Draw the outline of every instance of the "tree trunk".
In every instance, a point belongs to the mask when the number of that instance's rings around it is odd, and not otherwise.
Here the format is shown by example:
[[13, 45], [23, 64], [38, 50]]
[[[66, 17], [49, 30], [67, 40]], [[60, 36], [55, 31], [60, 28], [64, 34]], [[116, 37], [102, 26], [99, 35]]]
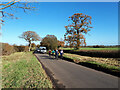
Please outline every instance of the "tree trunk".
[[77, 44], [76, 49], [79, 49], [80, 43], [80, 41], [79, 30], [77, 30], [77, 37], [78, 35], [77, 40]]
[[[80, 34], [79, 29], [75, 29], [77, 30], [77, 42], [76, 49], [79, 49], [80, 43], [80, 39], [79, 32]], [[77, 24], [77, 22], [75, 22], [75, 27]]]
[[31, 41], [29, 41], [29, 52], [31, 48]]

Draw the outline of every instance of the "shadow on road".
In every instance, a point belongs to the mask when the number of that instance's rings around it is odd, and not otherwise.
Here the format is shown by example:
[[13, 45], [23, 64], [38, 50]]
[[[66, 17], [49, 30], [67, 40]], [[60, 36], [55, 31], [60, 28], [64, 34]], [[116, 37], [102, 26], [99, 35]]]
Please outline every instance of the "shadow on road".
[[[47, 56], [42, 53], [34, 52], [32, 53], [35, 54], [42, 54], [44, 55], [40, 57], [43, 59], [47, 59], [56, 60], [55, 56], [52, 55], [50, 56], [47, 55]], [[59, 56], [58, 60], [60, 58]]]
[[56, 60], [55, 56], [41, 56], [41, 58], [46, 59]]
[[[38, 60], [41, 64], [46, 73], [49, 77], [53, 84], [53, 88], [57, 88], [59, 90], [65, 90], [65, 86], [61, 83], [59, 83], [59, 80], [54, 78], [53, 76], [55, 75], [47, 68], [42, 64], [39, 58], [35, 55]], [[48, 59], [50, 57], [48, 56], [40, 56]], [[52, 59], [53, 59], [53, 58], [52, 57]]]
[[[68, 58], [64, 57], [61, 59], [59, 55], [58, 59], [59, 57], [59, 60], [64, 60], [69, 62], [76, 63], [76, 64], [84, 66], [90, 68], [100, 71], [110, 74], [115, 76], [120, 77], [120, 71], [112, 70], [110, 70], [106, 68], [104, 68], [95, 64], [93, 64], [86, 62], [81, 62], [77, 63], [73, 61], [73, 59]], [[56, 60], [55, 57], [55, 56], [50, 55], [52, 56], [48, 56], [42, 55], [44, 56], [40, 56], [44, 59]], [[39, 53], [34, 53], [37, 54], [41, 54]]]
[[[99, 66], [96, 64], [94, 64], [86, 62], [79, 62], [78, 64], [77, 62], [76, 64], [84, 66], [90, 68], [100, 71], [110, 74], [115, 76], [120, 77], [120, 71], [112, 70], [105, 68], [99, 65]], [[76, 63], [74, 61], [72, 61], [74, 60], [69, 58], [63, 57], [63, 60], [70, 62]]]

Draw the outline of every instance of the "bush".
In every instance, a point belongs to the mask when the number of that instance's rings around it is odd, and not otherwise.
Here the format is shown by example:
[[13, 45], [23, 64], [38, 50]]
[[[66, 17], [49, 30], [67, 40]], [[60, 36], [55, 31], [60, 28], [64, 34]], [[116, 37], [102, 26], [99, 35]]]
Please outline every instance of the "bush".
[[14, 46], [15, 51], [18, 52], [25, 52], [29, 50], [29, 47], [27, 46]]
[[29, 47], [27, 46], [23, 46], [9, 45], [8, 43], [0, 43], [1, 44], [2, 44], [2, 55], [9, 55], [15, 52], [25, 52], [29, 50]]
[[10, 55], [10, 54], [15, 52], [15, 50], [13, 46], [8, 44], [9, 43], [2, 43], [2, 55]]
[[105, 48], [105, 46], [103, 45], [95, 45], [97, 46], [93, 46], [93, 48]]

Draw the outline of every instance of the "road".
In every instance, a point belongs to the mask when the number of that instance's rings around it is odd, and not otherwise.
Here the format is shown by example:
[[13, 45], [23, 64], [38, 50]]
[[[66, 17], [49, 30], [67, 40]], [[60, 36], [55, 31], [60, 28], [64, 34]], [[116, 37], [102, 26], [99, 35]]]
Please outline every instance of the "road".
[[50, 75], [51, 76], [53, 77], [55, 82], [57, 83], [58, 87], [73, 88], [118, 88], [118, 77], [113, 76], [99, 71], [97, 71], [93, 69], [88, 68], [80, 65], [78, 65], [74, 63], [59, 59], [57, 60], [53, 58], [55, 57], [51, 57], [51, 58], [46, 54], [36, 54], [37, 58], [39, 58], [40, 62], [45, 66], [47, 72], [48, 70]]

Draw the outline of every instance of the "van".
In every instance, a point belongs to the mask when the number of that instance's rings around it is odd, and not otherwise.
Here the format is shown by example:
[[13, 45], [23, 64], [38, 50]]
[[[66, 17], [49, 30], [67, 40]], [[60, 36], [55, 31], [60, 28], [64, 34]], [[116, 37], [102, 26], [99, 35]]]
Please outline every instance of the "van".
[[42, 46], [38, 48], [35, 50], [39, 53], [46, 53], [47, 52], [46, 47], [42, 47]]
[[47, 52], [46, 47], [40, 47], [40, 52], [42, 53], [46, 53]]

